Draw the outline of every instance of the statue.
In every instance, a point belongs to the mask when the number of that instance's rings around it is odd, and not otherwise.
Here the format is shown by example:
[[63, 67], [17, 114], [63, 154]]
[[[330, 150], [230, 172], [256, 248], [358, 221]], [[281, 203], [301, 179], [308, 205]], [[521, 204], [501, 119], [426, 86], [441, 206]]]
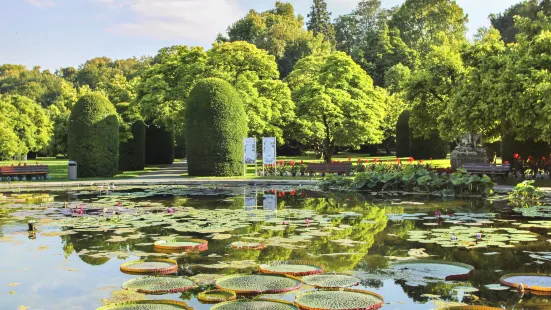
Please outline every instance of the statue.
[[478, 147], [482, 144], [482, 134], [477, 134], [470, 132], [462, 135], [458, 140], [458, 146], [452, 151], [450, 159], [451, 163], [452, 169], [456, 169], [461, 167], [465, 164], [488, 164], [488, 159], [486, 149], [482, 147]]

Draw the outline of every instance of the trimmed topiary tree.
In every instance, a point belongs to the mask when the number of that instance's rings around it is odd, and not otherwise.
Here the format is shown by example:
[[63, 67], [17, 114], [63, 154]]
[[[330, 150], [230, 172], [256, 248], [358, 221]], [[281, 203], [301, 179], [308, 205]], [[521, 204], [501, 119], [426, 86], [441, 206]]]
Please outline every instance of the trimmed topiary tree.
[[419, 138], [415, 138], [411, 135], [409, 140], [410, 142], [410, 156], [416, 159], [445, 159], [447, 156], [449, 147], [447, 143], [440, 138], [438, 132], [433, 132], [429, 139]]
[[409, 125], [410, 111], [405, 109], [400, 115], [397, 121], [396, 128], [396, 157], [407, 157], [411, 156], [410, 153], [410, 130]]
[[119, 165], [119, 171], [136, 171], [145, 169], [145, 152], [146, 126], [142, 120], [137, 120], [131, 125], [130, 130], [133, 137], [125, 141], [120, 143], [119, 152], [120, 152]]
[[160, 127], [153, 124], [146, 128], [146, 165], [155, 165], [172, 164], [174, 161], [174, 143], [175, 139], [174, 132], [168, 130], [164, 127]]
[[182, 159], [186, 157], [185, 140], [185, 135], [182, 133], [175, 135], [175, 158]]
[[104, 96], [97, 93], [91, 93], [83, 96], [79, 99], [72, 109], [69, 123], [68, 150], [69, 159], [78, 162], [78, 177], [111, 177], [116, 174], [118, 170], [119, 152], [119, 126], [116, 109]]
[[191, 91], [185, 110], [185, 136], [189, 176], [234, 176], [243, 174], [243, 139], [247, 134], [247, 120], [242, 100], [236, 90], [227, 82], [220, 79], [211, 78], [200, 80]]

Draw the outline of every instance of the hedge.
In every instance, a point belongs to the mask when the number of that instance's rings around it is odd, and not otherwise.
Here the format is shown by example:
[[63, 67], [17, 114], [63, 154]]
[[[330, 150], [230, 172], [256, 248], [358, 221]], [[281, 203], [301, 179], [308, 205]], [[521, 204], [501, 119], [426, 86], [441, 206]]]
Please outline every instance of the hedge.
[[437, 132], [433, 132], [429, 139], [419, 138], [414, 138], [413, 135], [410, 135], [410, 156], [416, 159], [445, 159], [447, 156], [449, 148], [448, 143], [442, 140]]
[[146, 129], [146, 154], [145, 159], [146, 165], [153, 165], [172, 164], [174, 161], [174, 132], [168, 130], [164, 127], [160, 127], [153, 124]]
[[119, 125], [115, 108], [105, 96], [95, 93], [91, 93], [81, 97], [73, 107], [71, 113], [69, 125], [68, 148], [69, 159], [78, 162], [78, 177], [111, 177], [116, 174], [118, 170], [119, 152]]
[[396, 128], [396, 157], [410, 157], [410, 130], [409, 125], [410, 111], [405, 109], [400, 115], [397, 121]]
[[139, 120], [132, 124], [130, 129], [132, 134], [132, 138], [124, 142], [120, 143], [119, 151], [120, 155], [119, 162], [119, 171], [133, 171], [144, 170], [145, 166], [145, 147], [146, 131], [146, 127], [143, 121]]
[[175, 135], [175, 158], [182, 159], [186, 157], [185, 139], [185, 135], [182, 133]]
[[247, 120], [244, 108], [243, 102], [238, 93], [229, 83], [220, 79], [210, 78], [199, 81], [190, 93], [185, 112], [185, 134], [189, 176], [234, 176], [243, 174], [243, 139], [247, 134]]
[[549, 158], [551, 153], [551, 147], [548, 143], [542, 142], [536, 142], [532, 139], [524, 141], [518, 141], [513, 137], [509, 135], [503, 135], [501, 145], [501, 153], [503, 161], [508, 161], [512, 163], [513, 161], [514, 154], [518, 154], [524, 158], [528, 158], [528, 156], [532, 156], [539, 159], [539, 158], [544, 157]]

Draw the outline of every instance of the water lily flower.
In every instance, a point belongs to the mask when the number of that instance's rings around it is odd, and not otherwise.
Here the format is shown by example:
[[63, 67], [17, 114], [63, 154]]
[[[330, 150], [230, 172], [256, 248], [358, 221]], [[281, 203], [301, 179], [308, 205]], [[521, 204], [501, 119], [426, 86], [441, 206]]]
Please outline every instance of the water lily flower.
[[440, 217], [441, 215], [440, 211], [438, 210], [434, 212], [434, 215]]
[[174, 214], [174, 209], [172, 208], [168, 208], [168, 213], [170, 214]]
[[475, 236], [476, 239], [481, 239], [482, 238], [482, 234], [481, 233], [477, 233]]
[[288, 222], [284, 221], [283, 220], [282, 225], [287, 225], [287, 223]]
[[456, 235], [452, 233], [450, 237], [450, 240], [457, 240], [457, 236]]
[[310, 219], [308, 218], [305, 220], [307, 225], [311, 224], [310, 223]]

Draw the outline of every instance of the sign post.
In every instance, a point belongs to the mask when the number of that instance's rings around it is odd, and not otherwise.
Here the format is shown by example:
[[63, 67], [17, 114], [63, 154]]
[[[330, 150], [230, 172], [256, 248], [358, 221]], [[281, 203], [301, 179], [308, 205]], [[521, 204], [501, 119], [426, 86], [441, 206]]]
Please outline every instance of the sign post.
[[263, 153], [262, 151], [263, 159], [263, 167], [262, 165], [263, 171], [263, 175], [265, 175], [265, 165], [276, 165], [276, 138], [274, 137], [264, 137], [263, 140]]
[[258, 173], [257, 168], [257, 153], [256, 142], [256, 138], [244, 138], [244, 176], [246, 176], [246, 171], [247, 165], [252, 164], [256, 165], [255, 166], [255, 177]]

